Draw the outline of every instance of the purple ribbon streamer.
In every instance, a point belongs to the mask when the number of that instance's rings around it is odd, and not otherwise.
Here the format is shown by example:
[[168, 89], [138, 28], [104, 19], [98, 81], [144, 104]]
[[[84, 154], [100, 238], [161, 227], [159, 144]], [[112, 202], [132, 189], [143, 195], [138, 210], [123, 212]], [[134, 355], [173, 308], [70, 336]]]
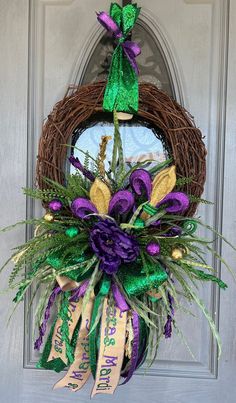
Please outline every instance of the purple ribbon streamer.
[[121, 311], [122, 312], [128, 311], [130, 308], [128, 304], [127, 304], [124, 296], [120, 291], [116, 283], [112, 283], [112, 290], [115, 301], [118, 307]]
[[133, 321], [132, 319], [133, 325], [134, 337], [133, 342], [131, 359], [130, 362], [131, 362], [130, 367], [127, 373], [127, 376], [125, 380], [121, 385], [123, 385], [127, 383], [131, 378], [133, 375], [136, 368], [138, 364], [139, 356], [138, 351], [139, 353], [139, 343], [140, 335], [139, 322], [139, 318], [138, 314], [134, 311], [132, 312], [133, 316]]
[[59, 287], [55, 287], [52, 293], [49, 298], [45, 311], [44, 315], [44, 319], [42, 323], [39, 328], [39, 336], [37, 340], [35, 341], [34, 345], [34, 349], [39, 351], [41, 346], [43, 342], [43, 338], [46, 332], [47, 325], [48, 319], [49, 321], [51, 308], [52, 307], [58, 294], [61, 292], [61, 288], [58, 286]]
[[71, 297], [69, 301], [72, 302], [76, 302], [80, 299], [79, 298], [83, 297], [86, 291], [89, 284], [89, 280], [85, 280], [87, 281], [83, 281], [85, 282], [81, 284], [78, 288], [73, 291], [73, 295]]
[[[49, 298], [45, 311], [44, 315], [44, 319], [42, 323], [39, 328], [39, 336], [37, 340], [35, 341], [34, 345], [34, 349], [39, 351], [41, 346], [43, 342], [43, 338], [46, 332], [47, 325], [48, 319], [49, 321], [51, 308], [52, 307], [58, 294], [62, 291], [60, 287], [59, 286], [53, 289], [53, 291]], [[89, 282], [89, 280], [87, 280], [76, 289], [73, 294], [69, 301], [72, 302], [76, 302], [80, 297], [84, 296], [85, 293], [87, 289]]]
[[170, 293], [168, 293], [168, 297], [169, 305], [171, 311], [171, 315], [168, 314], [167, 317], [167, 321], [164, 327], [164, 332], [165, 338], [170, 338], [172, 334], [172, 325], [174, 313], [173, 303], [174, 305], [174, 299]]
[[112, 34], [114, 38], [120, 40], [119, 45], [120, 43], [128, 60], [130, 64], [138, 76], [139, 72], [138, 67], [135, 58], [141, 53], [141, 49], [138, 44], [132, 41], [126, 40], [124, 38], [121, 30], [117, 23], [105, 12], [99, 12], [101, 13], [97, 13], [97, 18], [99, 22], [106, 30]]

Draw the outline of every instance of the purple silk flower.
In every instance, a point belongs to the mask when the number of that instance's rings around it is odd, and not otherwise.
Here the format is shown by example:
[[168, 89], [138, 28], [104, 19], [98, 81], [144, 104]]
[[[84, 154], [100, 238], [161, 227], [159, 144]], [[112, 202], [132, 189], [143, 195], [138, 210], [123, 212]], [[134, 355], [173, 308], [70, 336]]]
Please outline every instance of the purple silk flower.
[[115, 222], [107, 219], [99, 222], [95, 224], [90, 233], [90, 245], [95, 254], [100, 258], [100, 269], [104, 271], [108, 274], [115, 274], [118, 270], [121, 263], [129, 263], [135, 261], [139, 253], [139, 246], [136, 240], [131, 236], [127, 234], [119, 228]]

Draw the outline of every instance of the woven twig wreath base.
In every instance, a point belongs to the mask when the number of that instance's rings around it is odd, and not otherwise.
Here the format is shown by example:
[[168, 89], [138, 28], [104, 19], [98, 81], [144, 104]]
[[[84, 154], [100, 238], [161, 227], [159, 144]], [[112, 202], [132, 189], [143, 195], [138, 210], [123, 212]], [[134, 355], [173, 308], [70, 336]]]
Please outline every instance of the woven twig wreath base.
[[[198, 198], [202, 195], [206, 174], [206, 151], [200, 130], [195, 125], [192, 116], [182, 107], [165, 93], [160, 90], [154, 85], [147, 83], [141, 83], [139, 89], [139, 107], [138, 116], [153, 124], [153, 126], [161, 129], [172, 151], [172, 155], [177, 171], [177, 177], [192, 177], [191, 183], [184, 185], [181, 190]], [[42, 189], [46, 187], [43, 176], [63, 184], [66, 157], [68, 149], [64, 145], [69, 143], [74, 130], [94, 114], [103, 111], [102, 106], [105, 82], [98, 82], [78, 87], [70, 87], [65, 97], [56, 104], [44, 125], [39, 145], [36, 179], [39, 187]], [[196, 212], [197, 203], [192, 203], [186, 215], [191, 216]]]

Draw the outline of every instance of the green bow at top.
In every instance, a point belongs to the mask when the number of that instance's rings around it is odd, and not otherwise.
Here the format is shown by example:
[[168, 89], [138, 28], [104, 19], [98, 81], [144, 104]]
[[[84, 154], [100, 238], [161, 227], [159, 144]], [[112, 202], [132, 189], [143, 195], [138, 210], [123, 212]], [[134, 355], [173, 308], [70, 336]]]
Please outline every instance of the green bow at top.
[[105, 12], [100, 12], [97, 17], [98, 21], [112, 34], [117, 43], [112, 59], [107, 83], [104, 96], [103, 107], [105, 111], [121, 111], [129, 113], [134, 113], [138, 111], [138, 81], [137, 77], [138, 73], [138, 69], [135, 58], [141, 51], [138, 45], [134, 42], [127, 40], [128, 35], [132, 29], [137, 19], [141, 9], [135, 4], [129, 4], [122, 8], [117, 3], [112, 3], [110, 9], [110, 16]]

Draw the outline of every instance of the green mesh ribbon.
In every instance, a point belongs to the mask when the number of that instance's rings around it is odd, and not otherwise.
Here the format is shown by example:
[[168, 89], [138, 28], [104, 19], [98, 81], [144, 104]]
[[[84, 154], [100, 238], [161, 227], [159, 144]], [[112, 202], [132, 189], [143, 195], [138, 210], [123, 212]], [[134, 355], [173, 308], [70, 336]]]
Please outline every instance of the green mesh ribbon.
[[149, 291], [153, 288], [157, 288], [167, 280], [168, 275], [163, 267], [158, 263], [153, 264], [153, 266], [148, 268], [148, 274], [144, 272], [143, 267], [139, 264], [134, 264], [127, 266], [122, 266], [119, 270], [117, 275], [126, 292], [129, 297], [132, 296], [144, 294], [145, 292]]
[[[53, 370], [57, 372], [61, 372], [66, 366], [74, 361], [74, 353], [78, 336], [81, 321], [79, 320], [77, 324], [73, 333], [71, 341], [69, 341], [69, 322], [70, 318], [68, 314], [69, 304], [70, 292], [64, 292], [60, 310], [51, 328], [41, 356], [36, 366], [38, 368], [43, 368]], [[66, 349], [66, 355], [68, 360], [67, 364], [60, 359], [62, 358], [58, 358], [48, 361], [47, 361], [49, 357], [52, 346], [52, 341], [54, 329], [56, 325], [58, 317], [62, 318], [61, 335], [62, 339], [65, 343]]]
[[[78, 252], [78, 254], [72, 254], [74, 255], [64, 257], [62, 252], [59, 251], [54, 253], [47, 257], [47, 263], [55, 269], [58, 270], [65, 269], [68, 267], [82, 263], [91, 258], [92, 257], [89, 258]], [[89, 277], [93, 271], [94, 269], [92, 266], [89, 270], [82, 274], [81, 275], [80, 269], [76, 270], [67, 271], [64, 273], [60, 273], [60, 275], [64, 275], [69, 278], [71, 279], [79, 282]]]
[[52, 326], [48, 337], [42, 354], [40, 358], [40, 359], [36, 365], [37, 368], [42, 368], [57, 371], [55, 372], [59, 372], [61, 371], [66, 367], [66, 363], [65, 363], [59, 358], [57, 358], [48, 362], [48, 357], [49, 357], [52, 345], [52, 340], [53, 334], [57, 319], [56, 318], [53, 325]]
[[130, 113], [134, 113], [138, 111], [138, 83], [137, 72], [134, 67], [135, 62], [133, 59], [133, 64], [128, 58], [125, 49], [131, 44], [138, 47], [138, 45], [130, 41], [126, 41], [128, 35], [132, 29], [137, 19], [140, 12], [140, 8], [138, 8], [136, 4], [129, 4], [122, 8], [117, 3], [112, 3], [110, 9], [110, 16], [120, 29], [118, 33], [113, 31], [110, 26], [106, 26], [103, 21], [100, 20], [100, 15], [105, 13], [101, 13], [98, 15], [98, 19], [107, 30], [113, 33], [114, 36], [118, 43], [113, 54], [103, 101], [103, 110], [111, 112], [115, 110]]
[[[67, 365], [59, 358], [57, 358], [48, 362], [48, 357], [49, 357], [52, 345], [52, 340], [53, 334], [57, 319], [56, 319], [51, 327], [47, 340], [45, 344], [43, 352], [37, 364], [36, 363], [36, 368], [42, 368], [46, 369], [53, 370], [56, 372], [60, 372], [65, 369]], [[77, 324], [72, 337], [71, 344], [71, 348], [73, 356], [73, 360], [74, 358], [74, 353], [77, 341], [80, 325], [80, 320]]]

